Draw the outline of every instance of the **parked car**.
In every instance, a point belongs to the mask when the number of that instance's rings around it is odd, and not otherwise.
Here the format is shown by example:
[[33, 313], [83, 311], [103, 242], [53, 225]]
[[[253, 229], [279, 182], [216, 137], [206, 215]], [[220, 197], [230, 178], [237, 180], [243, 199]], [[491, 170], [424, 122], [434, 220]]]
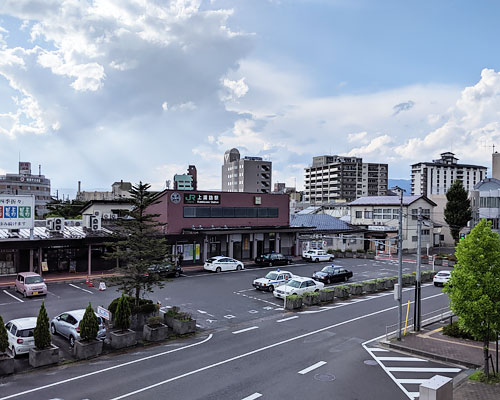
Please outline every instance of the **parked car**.
[[13, 357], [15, 357], [20, 354], [25, 354], [29, 352], [29, 349], [35, 347], [34, 338], [34, 330], [36, 326], [37, 318], [35, 317], [28, 317], [24, 318], [9, 320], [5, 326], [7, 330], [8, 340], [8, 346], [12, 353]]
[[47, 287], [43, 279], [40, 275], [33, 272], [21, 272], [17, 274], [15, 283], [15, 287], [16, 291], [22, 293], [24, 297], [27, 297], [47, 294]]
[[242, 262], [229, 257], [221, 256], [215, 256], [217, 257], [212, 257], [207, 260], [204, 264], [204, 269], [209, 271], [216, 272], [235, 270], [244, 270], [244, 265]]
[[292, 258], [288, 256], [285, 256], [280, 253], [268, 253], [255, 258], [254, 262], [258, 265], [263, 266], [275, 266], [291, 264], [292, 262]]
[[[52, 319], [50, 326], [51, 332], [54, 335], [58, 334], [69, 339], [70, 346], [73, 347], [76, 340], [80, 340], [80, 324], [85, 312], [85, 309], [79, 309], [70, 311], [64, 312]], [[96, 314], [99, 326], [97, 337], [99, 339], [105, 337], [105, 330], [102, 318]]]
[[280, 271], [280, 269], [268, 272], [264, 278], [258, 278], [253, 281], [253, 287], [259, 290], [266, 290], [270, 292], [273, 292], [275, 288], [284, 285], [289, 281], [295, 276], [293, 274], [287, 271]]
[[148, 268], [148, 273], [155, 274], [157, 274], [161, 276], [170, 277], [179, 277], [183, 272], [181, 266], [177, 265], [175, 265], [172, 263], [166, 263], [162, 264], [155, 264]]
[[334, 282], [339, 282], [346, 281], [351, 278], [353, 275], [352, 271], [346, 269], [346, 268], [339, 266], [329, 265], [331, 266], [326, 266], [320, 271], [314, 272], [312, 278], [314, 279], [328, 284]]
[[332, 254], [328, 254], [325, 250], [319, 249], [312, 249], [303, 253], [302, 258], [305, 260], [316, 262], [325, 261], [333, 261], [334, 257], [334, 255]]
[[315, 292], [320, 290], [324, 288], [324, 283], [316, 281], [311, 278], [303, 277], [295, 277], [286, 284], [274, 290], [273, 295], [278, 298], [284, 298], [289, 295], [301, 295], [306, 292]]
[[444, 286], [444, 284], [448, 283], [451, 277], [451, 272], [449, 271], [440, 271], [434, 276], [433, 280], [434, 286]]

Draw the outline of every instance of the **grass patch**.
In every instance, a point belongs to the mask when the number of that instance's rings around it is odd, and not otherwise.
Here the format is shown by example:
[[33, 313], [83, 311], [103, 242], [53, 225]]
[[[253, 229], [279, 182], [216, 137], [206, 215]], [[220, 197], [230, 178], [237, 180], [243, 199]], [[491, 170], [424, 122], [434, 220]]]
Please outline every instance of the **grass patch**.
[[496, 384], [500, 383], [500, 374], [496, 374], [490, 373], [489, 378], [486, 378], [484, 371], [480, 370], [478, 370], [471, 374], [469, 377], [470, 380], [488, 384]]

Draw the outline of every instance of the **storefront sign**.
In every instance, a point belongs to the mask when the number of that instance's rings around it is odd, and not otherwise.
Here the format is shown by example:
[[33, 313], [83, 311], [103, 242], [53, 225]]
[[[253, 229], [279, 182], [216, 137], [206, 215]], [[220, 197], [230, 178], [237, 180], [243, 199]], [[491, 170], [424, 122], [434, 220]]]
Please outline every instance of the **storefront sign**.
[[106, 320], [108, 320], [108, 322], [111, 318], [111, 314], [110, 311], [100, 306], [98, 306], [97, 310], [97, 314]]
[[34, 196], [18, 195], [20, 196], [12, 195], [2, 195], [0, 198], [0, 229], [9, 229], [32, 228], [34, 227]]
[[204, 194], [184, 193], [184, 203], [187, 204], [220, 204], [220, 194], [209, 194], [211, 193]]

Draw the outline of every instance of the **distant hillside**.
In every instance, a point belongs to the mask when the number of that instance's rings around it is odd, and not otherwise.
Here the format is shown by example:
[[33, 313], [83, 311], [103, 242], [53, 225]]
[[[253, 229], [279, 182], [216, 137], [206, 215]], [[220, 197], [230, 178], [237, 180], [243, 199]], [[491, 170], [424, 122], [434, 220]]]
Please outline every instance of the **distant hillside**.
[[411, 180], [409, 179], [388, 179], [388, 188], [391, 188], [395, 186], [398, 186], [405, 190], [405, 195], [410, 195], [411, 193]]

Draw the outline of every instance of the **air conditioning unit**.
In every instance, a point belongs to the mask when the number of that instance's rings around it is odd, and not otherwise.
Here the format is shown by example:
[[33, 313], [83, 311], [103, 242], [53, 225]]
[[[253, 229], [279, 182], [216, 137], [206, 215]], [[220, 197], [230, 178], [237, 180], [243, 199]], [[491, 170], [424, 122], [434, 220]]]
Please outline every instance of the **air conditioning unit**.
[[62, 233], [64, 231], [65, 219], [60, 217], [56, 217], [55, 219], [54, 217], [54, 222], [53, 231]]
[[80, 220], [75, 220], [74, 222], [74, 226], [77, 227], [79, 227], [83, 225], [82, 221]]
[[47, 218], [46, 221], [46, 229], [50, 230], [48, 231], [53, 231], [54, 227], [54, 218]]
[[118, 217], [118, 215], [113, 213], [114, 214], [110, 214], [111, 218], [109, 219], [116, 220]]
[[111, 219], [111, 214], [107, 213], [103, 213], [102, 215], [102, 219], [107, 220]]
[[101, 212], [99, 210], [95, 210], [94, 212], [94, 216], [98, 217], [101, 216]]
[[90, 219], [91, 226], [91, 230], [94, 231], [101, 231], [102, 227], [101, 226], [101, 218], [98, 216], [92, 216]]

